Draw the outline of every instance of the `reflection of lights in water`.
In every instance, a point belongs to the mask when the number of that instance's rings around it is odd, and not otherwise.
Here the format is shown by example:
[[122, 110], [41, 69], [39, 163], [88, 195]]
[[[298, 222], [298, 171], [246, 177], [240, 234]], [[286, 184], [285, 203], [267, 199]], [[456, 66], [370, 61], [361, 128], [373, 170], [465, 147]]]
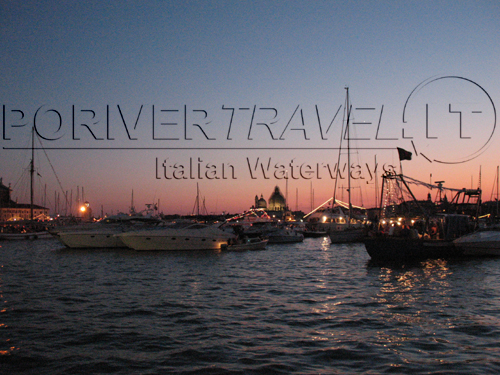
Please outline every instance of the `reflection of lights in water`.
[[321, 249], [321, 250], [325, 251], [330, 249], [330, 242], [327, 236], [325, 236], [325, 238], [324, 236], [320, 245]]
[[[0, 356], [11, 355], [15, 350], [19, 350], [20, 349], [13, 346], [8, 346], [11, 345], [10, 339], [3, 339], [0, 343]], [[5, 302], [8, 302], [3, 300], [3, 292], [1, 288], [3, 283], [2, 284], [2, 279], [0, 276], [0, 298], [2, 298], [2, 302], [7, 303]], [[2, 329], [9, 327], [4, 323], [0, 323], [0, 330], [4, 330]], [[6, 308], [1, 308], [0, 313], [4, 313], [8, 311], [8, 309]], [[0, 270], [4, 269], [3, 268], [3, 264], [1, 267], [0, 265]]]
[[445, 339], [435, 336], [443, 324], [449, 329], [448, 322], [439, 322], [434, 316], [440, 316], [447, 313], [450, 299], [455, 291], [448, 280], [452, 273], [446, 260], [428, 260], [410, 268], [381, 268], [379, 276], [380, 286], [379, 293], [373, 298], [382, 307], [374, 310], [379, 319], [390, 323], [393, 328], [389, 331], [378, 331], [377, 336], [383, 345], [391, 346], [393, 350], [408, 341], [432, 340], [437, 342]]

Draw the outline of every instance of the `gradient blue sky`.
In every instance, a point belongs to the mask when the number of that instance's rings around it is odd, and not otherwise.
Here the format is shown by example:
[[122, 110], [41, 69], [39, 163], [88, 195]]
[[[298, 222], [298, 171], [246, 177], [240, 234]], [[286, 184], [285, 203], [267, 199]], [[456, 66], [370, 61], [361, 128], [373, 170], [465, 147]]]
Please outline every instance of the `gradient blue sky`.
[[[38, 109], [37, 126], [46, 138], [60, 138], [42, 142], [64, 190], [76, 192], [76, 186], [82, 187], [95, 212], [128, 211], [133, 190], [136, 209], [159, 199], [163, 213], [192, 213], [197, 182], [209, 212], [237, 212], [250, 208], [256, 194], [267, 199], [277, 184], [285, 194], [287, 187], [283, 178], [250, 178], [248, 162], [271, 160], [271, 165], [303, 164], [314, 165], [337, 162], [341, 112], [327, 134], [319, 132], [317, 107], [324, 131], [345, 99], [344, 87], [348, 85], [353, 108], [353, 146], [364, 149], [353, 154], [353, 161], [366, 167], [359, 189], [354, 189], [356, 204], [374, 205], [375, 183], [368, 170], [374, 168], [375, 154], [380, 170], [383, 164], [399, 165], [396, 146], [413, 152], [413, 160], [402, 162], [405, 174], [424, 181], [443, 180], [451, 187], [478, 187], [480, 167], [485, 200], [489, 200], [500, 155], [494, 108], [500, 101], [500, 25], [500, 3], [493, 1], [269, 1], [54, 2], [1, 2], [0, 21], [2, 128], [0, 177], [15, 188], [12, 196], [24, 201], [19, 179], [29, 160], [29, 152], [18, 149], [29, 146], [29, 132]], [[157, 179], [156, 159], [188, 166], [190, 158], [219, 166], [234, 165], [236, 179]], [[288, 179], [289, 206], [308, 212], [313, 190], [316, 205], [331, 197], [334, 182], [323, 174], [319, 177]], [[41, 183], [47, 185], [48, 207], [54, 206], [54, 191], [61, 191], [43, 152], [39, 151]], [[153, 107], [155, 107], [156, 137], [173, 139], [153, 139]], [[403, 120], [404, 106], [412, 91], [424, 82], [408, 100], [405, 124]], [[62, 122], [59, 130], [53, 110], [60, 112]], [[133, 139], [128, 139], [122, 120], [122, 114]], [[184, 107], [187, 114], [187, 137], [184, 133]], [[229, 140], [227, 134], [232, 112], [235, 107]], [[412, 138], [402, 138], [402, 128]], [[82, 123], [89, 125], [98, 141]], [[254, 105], [253, 126], [248, 140]], [[141, 106], [141, 116], [133, 128]], [[163, 122], [179, 125], [158, 125]]]

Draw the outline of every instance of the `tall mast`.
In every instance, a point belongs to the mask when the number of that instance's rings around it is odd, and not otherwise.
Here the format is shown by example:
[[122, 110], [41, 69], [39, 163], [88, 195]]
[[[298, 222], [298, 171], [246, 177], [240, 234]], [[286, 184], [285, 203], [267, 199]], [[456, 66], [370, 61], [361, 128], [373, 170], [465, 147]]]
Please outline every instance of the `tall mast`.
[[199, 189], [199, 185], [197, 182], [197, 193], [194, 206], [192, 212], [192, 214], [193, 216], [196, 211], [196, 213], [199, 217], [200, 213], [200, 202]]
[[286, 191], [285, 195], [286, 193], [285, 200], [285, 210], [288, 210], [288, 171], [286, 171]]
[[296, 188], [296, 211], [298, 211], [298, 188]]
[[375, 154], [375, 173], [374, 171], [375, 177], [375, 208], [377, 208], [378, 200], [378, 192], [379, 192], [378, 188], [378, 184], [377, 167], [377, 159]]
[[32, 151], [30, 167], [30, 220], [33, 221], [34, 217], [33, 211], [34, 191], [34, 127], [33, 125], [32, 132], [32, 144], [31, 151]]
[[350, 121], [350, 112], [349, 93], [349, 89], [350, 88], [346, 87], [346, 98], [347, 120], [346, 126], [347, 140], [347, 152], [348, 166], [347, 170], [348, 174], [348, 194], [349, 216], [349, 225], [350, 225], [352, 213], [351, 215], [351, 176], [350, 171], [351, 167], [350, 156], [350, 125], [349, 127]]
[[336, 193], [338, 181], [340, 174], [340, 166], [342, 147], [342, 142], [344, 135], [344, 123], [347, 117], [348, 117], [347, 112], [346, 106], [347, 104], [347, 99], [346, 97], [346, 102], [344, 108], [344, 115], [342, 123], [340, 137], [339, 146], [338, 150], [339, 150], [338, 154], [337, 167], [335, 180], [334, 187], [332, 207], [332, 209], [336, 202]]

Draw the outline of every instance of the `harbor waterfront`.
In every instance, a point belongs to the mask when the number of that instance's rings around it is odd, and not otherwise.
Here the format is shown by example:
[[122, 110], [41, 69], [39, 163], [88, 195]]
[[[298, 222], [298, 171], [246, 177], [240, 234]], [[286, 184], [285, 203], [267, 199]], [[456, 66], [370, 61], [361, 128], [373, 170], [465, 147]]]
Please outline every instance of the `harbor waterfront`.
[[490, 374], [500, 372], [500, 259], [432, 260], [404, 265], [378, 264], [371, 261], [363, 244], [331, 244], [326, 236], [292, 244], [270, 244], [262, 251], [238, 251], [138, 252], [127, 249], [100, 250], [68, 249], [55, 238], [0, 242], [0, 369], [5, 374], [167, 374], [251, 374], [255, 373], [312, 374], [394, 373], [399, 374]]

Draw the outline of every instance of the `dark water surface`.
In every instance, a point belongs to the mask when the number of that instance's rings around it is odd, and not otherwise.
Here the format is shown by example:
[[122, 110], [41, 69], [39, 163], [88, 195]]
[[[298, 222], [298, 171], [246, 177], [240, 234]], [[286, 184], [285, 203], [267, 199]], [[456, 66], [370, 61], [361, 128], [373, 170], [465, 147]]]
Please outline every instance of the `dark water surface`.
[[293, 374], [412, 373], [489, 374], [500, 373], [500, 259], [450, 261], [436, 260], [409, 266], [371, 264], [363, 245], [330, 245], [327, 239], [307, 239], [300, 245], [269, 245], [267, 250], [248, 252], [155, 252], [141, 253], [125, 250], [68, 250], [54, 240], [0, 242], [0, 374], [240, 374], [269, 373]]

